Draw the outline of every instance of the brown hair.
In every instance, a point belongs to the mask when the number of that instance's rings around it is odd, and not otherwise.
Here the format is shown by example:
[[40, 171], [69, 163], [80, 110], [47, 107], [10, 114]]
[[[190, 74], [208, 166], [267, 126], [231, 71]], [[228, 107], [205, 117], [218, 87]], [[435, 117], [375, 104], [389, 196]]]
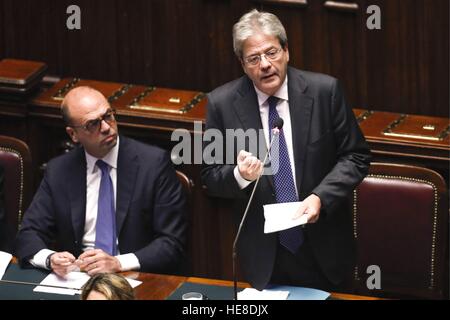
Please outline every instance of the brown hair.
[[89, 279], [87, 283], [82, 287], [81, 300], [87, 300], [88, 295], [93, 291], [99, 292], [105, 296], [107, 300], [134, 300], [135, 298], [133, 289], [126, 279], [122, 276], [118, 274], [110, 273], [101, 273], [95, 275]]

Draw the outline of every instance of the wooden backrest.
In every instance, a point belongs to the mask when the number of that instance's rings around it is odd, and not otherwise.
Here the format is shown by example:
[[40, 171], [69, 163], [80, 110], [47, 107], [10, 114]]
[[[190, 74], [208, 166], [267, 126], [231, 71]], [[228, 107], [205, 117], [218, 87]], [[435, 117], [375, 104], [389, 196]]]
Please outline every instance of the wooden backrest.
[[26, 143], [15, 138], [4, 136], [0, 136], [0, 165], [4, 170], [3, 192], [4, 196], [4, 203], [6, 215], [6, 222], [8, 229], [8, 235], [10, 244], [15, 236], [21, 222], [24, 211], [28, 207], [30, 199], [31, 181], [31, 156], [30, 151]]

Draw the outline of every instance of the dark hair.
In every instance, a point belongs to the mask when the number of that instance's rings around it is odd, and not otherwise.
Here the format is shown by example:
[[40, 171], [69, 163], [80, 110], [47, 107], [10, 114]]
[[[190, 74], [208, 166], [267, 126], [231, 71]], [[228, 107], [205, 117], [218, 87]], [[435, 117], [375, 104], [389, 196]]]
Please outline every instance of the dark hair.
[[66, 104], [66, 100], [63, 100], [62, 104], [60, 109], [63, 120], [66, 125], [70, 125], [71, 124], [71, 120], [69, 112], [67, 102]]
[[118, 274], [112, 273], [101, 273], [95, 275], [89, 279], [87, 283], [82, 287], [81, 300], [87, 300], [87, 298], [92, 291], [98, 292], [104, 295], [107, 300], [134, 300], [135, 298], [133, 289], [126, 279], [122, 276]]

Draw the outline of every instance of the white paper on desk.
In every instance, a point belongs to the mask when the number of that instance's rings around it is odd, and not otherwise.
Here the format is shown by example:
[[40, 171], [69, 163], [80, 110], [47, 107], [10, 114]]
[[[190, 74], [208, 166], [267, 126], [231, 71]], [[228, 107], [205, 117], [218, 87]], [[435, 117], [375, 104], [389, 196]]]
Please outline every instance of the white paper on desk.
[[270, 233], [288, 229], [293, 227], [307, 223], [306, 215], [302, 215], [297, 219], [292, 219], [295, 215], [301, 204], [301, 202], [290, 202], [286, 203], [278, 203], [274, 204], [264, 205], [264, 214], [265, 218], [264, 233]]
[[[81, 294], [81, 288], [90, 278], [89, 274], [82, 272], [71, 272], [63, 278], [58, 276], [54, 273], [49, 274], [40, 284], [42, 285], [36, 287], [33, 291], [38, 292], [52, 293], [57, 294], [70, 295]], [[138, 286], [143, 282], [134, 279], [126, 278], [126, 279], [133, 289]], [[62, 287], [66, 288], [62, 288], [48, 287], [48, 285]]]
[[1, 280], [12, 258], [12, 255], [6, 252], [0, 251], [0, 278]]
[[140, 285], [141, 283], [142, 285], [142, 281], [134, 280], [136, 279], [127, 278], [126, 279], [132, 288], [134, 288]]
[[[88, 281], [90, 277], [87, 273], [79, 272], [71, 272], [64, 277], [60, 277], [53, 273], [49, 274], [43, 281], [40, 282], [41, 286], [37, 286], [33, 291], [69, 295], [79, 294], [82, 286]], [[47, 287], [45, 285], [63, 287], [65, 288], [61, 288]]]
[[289, 295], [289, 291], [278, 291], [266, 290], [258, 291], [257, 289], [251, 288], [247, 288], [238, 293], [238, 300], [287, 300], [287, 299]]

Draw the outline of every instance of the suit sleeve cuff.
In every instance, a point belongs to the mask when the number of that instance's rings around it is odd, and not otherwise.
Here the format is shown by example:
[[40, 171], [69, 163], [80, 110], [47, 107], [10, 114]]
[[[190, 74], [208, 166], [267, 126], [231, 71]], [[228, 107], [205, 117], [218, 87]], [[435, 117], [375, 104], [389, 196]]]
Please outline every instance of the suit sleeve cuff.
[[41, 250], [33, 256], [33, 258], [28, 262], [35, 267], [46, 269], [46, 260], [49, 255], [53, 253], [55, 253], [55, 251], [47, 249], [43, 249]]
[[233, 173], [234, 173], [234, 176], [237, 182], [239, 187], [241, 190], [246, 188], [248, 185], [252, 183], [252, 181], [249, 181], [243, 178], [240, 173], [238, 169], [238, 166], [235, 166]]
[[116, 256], [116, 257], [119, 261], [121, 265], [121, 271], [139, 270], [141, 266], [140, 265], [139, 261], [135, 254], [131, 253], [127, 253], [129, 254], [125, 254]]

